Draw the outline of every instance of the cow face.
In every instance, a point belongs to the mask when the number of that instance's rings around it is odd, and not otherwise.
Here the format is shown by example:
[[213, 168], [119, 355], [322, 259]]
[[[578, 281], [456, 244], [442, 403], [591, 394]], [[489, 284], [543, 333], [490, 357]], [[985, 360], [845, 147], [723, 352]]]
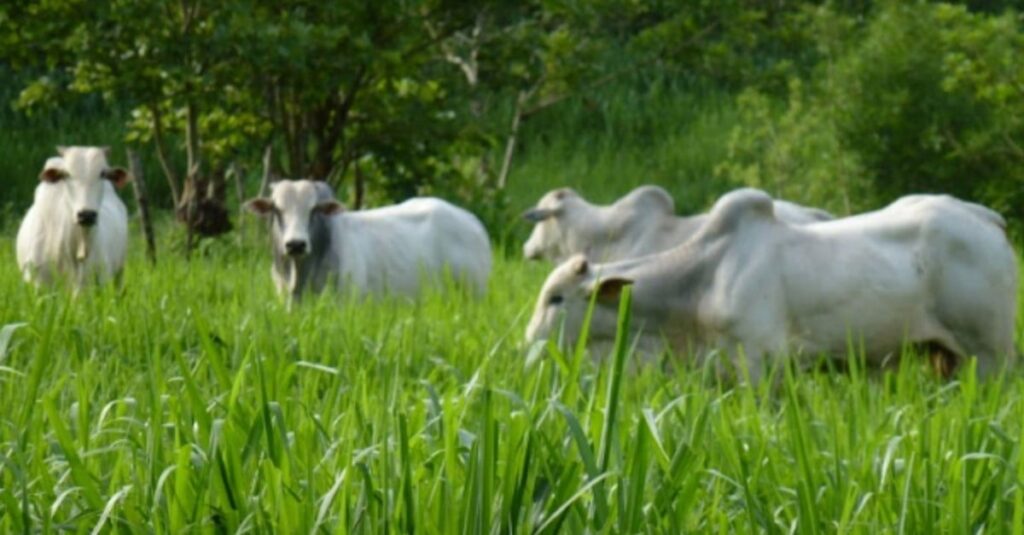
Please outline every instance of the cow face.
[[564, 250], [565, 234], [563, 221], [568, 210], [572, 210], [572, 206], [582, 200], [571, 188], [562, 188], [547, 193], [538, 203], [536, 207], [524, 212], [522, 217], [535, 225], [530, 237], [524, 245], [524, 256], [529, 260], [545, 259], [550, 260], [557, 260], [567, 255]]
[[526, 341], [533, 342], [549, 338], [560, 325], [564, 325], [563, 332], [565, 339], [573, 344], [578, 337], [592, 296], [597, 301], [592, 318], [592, 330], [608, 331], [607, 326], [614, 332], [617, 315], [616, 305], [623, 287], [632, 281], [617, 277], [602, 277], [590, 264], [583, 255], [576, 255], [557, 267], [549, 276], [542, 289], [526, 332]]
[[61, 156], [48, 159], [40, 176], [40, 181], [61, 189], [78, 225], [87, 229], [97, 224], [104, 195], [114, 194], [108, 182], [119, 188], [132, 179], [131, 175], [123, 169], [110, 167], [107, 162], [108, 149], [97, 147], [57, 147]]
[[326, 185], [307, 180], [285, 180], [273, 184], [271, 198], [254, 198], [246, 203], [247, 209], [259, 215], [274, 217], [275, 246], [280, 254], [297, 259], [312, 253], [314, 240], [311, 239], [311, 220], [316, 214], [333, 215], [343, 211], [343, 205], [331, 198], [329, 194], [325, 195]]

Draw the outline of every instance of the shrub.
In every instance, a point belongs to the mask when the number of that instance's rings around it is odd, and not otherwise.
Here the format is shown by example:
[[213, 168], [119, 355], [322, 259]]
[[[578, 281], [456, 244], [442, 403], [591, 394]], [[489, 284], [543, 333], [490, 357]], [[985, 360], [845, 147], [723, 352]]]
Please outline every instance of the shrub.
[[[859, 210], [882, 204], [910, 192], [943, 192], [982, 202], [1011, 215], [1021, 215], [1024, 154], [1018, 141], [1024, 134], [1024, 64], [1021, 60], [1024, 40], [1017, 14], [1009, 11], [1000, 16], [972, 13], [962, 6], [893, 2], [882, 5], [865, 23], [842, 36], [823, 35], [819, 41], [835, 44], [835, 57], [821, 62], [809, 82], [791, 81], [786, 101], [780, 104], [749, 90], [738, 97], [744, 118], [732, 133], [728, 160], [716, 168], [720, 175], [735, 182], [758, 185], [777, 194], [836, 210]], [[818, 7], [805, 21], [813, 28], [828, 32], [815, 19], [838, 16]]]

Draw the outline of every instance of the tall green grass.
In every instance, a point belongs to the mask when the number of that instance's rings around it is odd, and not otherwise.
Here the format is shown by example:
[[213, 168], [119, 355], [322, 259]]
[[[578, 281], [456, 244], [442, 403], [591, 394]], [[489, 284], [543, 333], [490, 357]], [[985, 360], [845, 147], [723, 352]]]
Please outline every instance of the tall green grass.
[[573, 99], [541, 112], [527, 120], [522, 131], [522, 144], [509, 179], [509, 196], [514, 205], [529, 205], [536, 202], [543, 193], [559, 186], [572, 186], [594, 202], [610, 203], [636, 186], [653, 183], [663, 186], [675, 197], [679, 211], [690, 213], [705, 209], [730, 186], [715, 178], [714, 169], [727, 155], [729, 134], [740, 119], [732, 94], [716, 90], [686, 87], [667, 79], [645, 84], [621, 84], [602, 89], [584, 98]]
[[525, 347], [521, 335], [546, 268], [499, 256], [488, 296], [478, 300], [457, 294], [431, 293], [418, 303], [391, 301], [340, 304], [328, 295], [288, 312], [273, 296], [263, 239], [252, 228], [244, 248], [220, 241], [191, 263], [165, 253], [155, 270], [144, 263], [140, 241], [134, 242], [123, 289], [95, 288], [74, 299], [63, 292], [38, 292], [19, 282], [9, 238], [0, 239], [0, 336], [0, 532], [159, 532], [359, 533], [754, 532], [1021, 532], [1024, 521], [1024, 381], [1017, 370], [980, 384], [970, 372], [944, 384], [913, 364], [881, 377], [774, 370], [782, 379], [753, 388], [721, 384], [699, 367], [632, 363], [627, 339], [620, 339], [613, 354], [596, 360], [550, 347]]

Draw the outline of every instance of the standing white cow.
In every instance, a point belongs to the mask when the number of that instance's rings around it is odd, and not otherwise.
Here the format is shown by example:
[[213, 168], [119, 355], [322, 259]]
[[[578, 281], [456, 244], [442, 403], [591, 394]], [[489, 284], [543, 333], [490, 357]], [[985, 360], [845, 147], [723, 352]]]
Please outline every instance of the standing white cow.
[[1016, 356], [1013, 342], [1017, 294], [1016, 257], [1006, 237], [1003, 218], [987, 208], [943, 195], [917, 195], [901, 198], [882, 210], [803, 227], [777, 221], [770, 196], [758, 190], [745, 189], [726, 194], [716, 203], [705, 226], [687, 243], [662, 253], [607, 264], [592, 264], [580, 255], [555, 268], [544, 285], [526, 334], [528, 341], [546, 338], [564, 317], [566, 336], [576, 338], [590, 293], [599, 293], [590, 333], [596, 343], [614, 337], [617, 298], [623, 285], [634, 283], [633, 324], [644, 333], [641, 345], [657, 350], [662, 340], [675, 350], [703, 354], [718, 347], [734, 357], [743, 350], [754, 381], [761, 377], [765, 355], [806, 354], [845, 358], [850, 345], [863, 350], [869, 362], [877, 364], [899, 354], [904, 342], [921, 343], [955, 361], [976, 355], [979, 374], [989, 373], [999, 365], [999, 358]]
[[271, 198], [255, 198], [245, 204], [254, 213], [272, 217], [273, 278], [279, 294], [289, 302], [300, 299], [304, 291], [319, 293], [330, 283], [355, 290], [359, 295], [384, 294], [417, 296], [425, 280], [437, 280], [447, 271], [455, 278], [481, 294], [485, 292], [491, 265], [490, 243], [484, 227], [473, 214], [437, 198], [414, 198], [397, 205], [362, 211], [346, 212], [326, 183], [306, 180], [286, 180], [273, 183]]
[[48, 158], [40, 175], [41, 182], [36, 188], [33, 203], [22, 222], [17, 235], [16, 250], [18, 265], [26, 281], [38, 285], [51, 284], [60, 275], [68, 276], [76, 289], [92, 278], [102, 282], [119, 277], [124, 264], [127, 242], [127, 210], [114, 189], [131, 180], [131, 175], [123, 169], [109, 167], [105, 147], [58, 147], [59, 157]]
[[[536, 225], [524, 247], [524, 254], [527, 259], [534, 260], [543, 258], [559, 264], [575, 254], [584, 254], [595, 260], [607, 262], [651, 254], [671, 248], [684, 242], [696, 232], [707, 218], [705, 214], [676, 217], [673, 198], [661, 187], [647, 185], [636, 188], [613, 204], [605, 206], [593, 205], [569, 188], [561, 188], [545, 194], [534, 208], [524, 212], [523, 217]], [[776, 199], [775, 212], [780, 220], [795, 224], [805, 224], [834, 219], [828, 212]]]

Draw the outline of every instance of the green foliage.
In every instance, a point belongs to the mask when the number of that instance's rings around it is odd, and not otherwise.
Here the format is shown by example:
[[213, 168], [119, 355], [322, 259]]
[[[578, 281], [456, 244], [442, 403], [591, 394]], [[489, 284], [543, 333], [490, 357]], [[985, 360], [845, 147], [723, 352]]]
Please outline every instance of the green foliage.
[[716, 167], [716, 175], [737, 186], [748, 185], [763, 189], [774, 196], [823, 208], [838, 214], [849, 214], [874, 208], [876, 196], [868, 179], [870, 175], [861, 163], [856, 153], [849, 150], [839, 134], [831, 110], [809, 99], [801, 82], [794, 78], [790, 83], [788, 101], [781, 107], [763, 93], [751, 90], [739, 95], [738, 104], [742, 112], [741, 126], [734, 127], [730, 135], [728, 158]]
[[[718, 384], [708, 371], [685, 364], [636, 363], [624, 337], [609, 358], [595, 360], [550, 349], [520, 347], [525, 316], [546, 269], [499, 256], [489, 295], [479, 300], [458, 293], [430, 294], [418, 303], [384, 300], [340, 304], [330, 295], [289, 311], [273, 296], [263, 236], [252, 223], [244, 249], [227, 243], [202, 261], [166, 256], [151, 270], [133, 240], [124, 289], [92, 289], [73, 299], [65, 292], [34, 292], [9, 268], [0, 274], [0, 330], [0, 487], [0, 531], [151, 532], [427, 532], [729, 532], [894, 531], [919, 532], [1010, 531], [1024, 515], [1020, 478], [1024, 415], [1024, 381], [1018, 369], [981, 384], [968, 372], [948, 384], [929, 378], [916, 354], [897, 372], [870, 378], [856, 365], [849, 375], [775, 370], [780, 381], [754, 388]], [[0, 265], [13, 266], [12, 243], [0, 239]]]
[[1021, 55], [1024, 39], [1018, 16], [1011, 12], [998, 16], [969, 13], [965, 8], [941, 4], [886, 2], [862, 24], [826, 8], [806, 11], [806, 24], [821, 34], [822, 53], [831, 59], [818, 65], [810, 82], [790, 79], [786, 104], [779, 107], [766, 95], [749, 90], [740, 98], [745, 120], [733, 130], [729, 160], [719, 167], [720, 175], [735, 182], [757, 184], [784, 195], [846, 213], [878, 206], [904, 193], [918, 191], [944, 192], [985, 203], [1005, 213], [1020, 214], [1024, 156], [1016, 140], [1024, 134], [1024, 93], [1021, 89]]
[[[254, 190], [262, 148], [272, 144], [279, 175], [328, 178], [352, 199], [357, 174], [364, 180], [368, 204], [380, 204], [418, 194], [443, 195], [475, 209], [502, 242], [522, 234], [514, 215], [545, 191], [565, 183], [604, 203], [641, 183], [667, 185], [685, 213], [703, 209], [727, 188], [746, 184], [842, 214], [876, 207], [910, 191], [940, 191], [983, 202], [1009, 215], [1021, 215], [1024, 123], [1024, 32], [1012, 2], [798, 2], [671, 0], [657, 2], [613, 0], [462, 3], [432, 0], [335, 6], [261, 0], [112, 2], [91, 10], [74, 0], [46, 0], [2, 7], [0, 52], [15, 78], [7, 96], [32, 116], [11, 112], [14, 129], [29, 128], [55, 112], [63, 132], [103, 121], [102, 133], [119, 122], [127, 127], [99, 143], [150, 145], [161, 121], [172, 169], [185, 172], [189, 104], [198, 110], [197, 135], [205, 166], [215, 174], [236, 160], [249, 170], [246, 190]], [[17, 152], [21, 140], [63, 139], [59, 132], [35, 137], [12, 133], [17, 185], [6, 198], [24, 199], [43, 151]], [[496, 188], [515, 117], [521, 118], [506, 191]], [[77, 92], [106, 96], [107, 107], [79, 117]], [[146, 154], [151, 178], [161, 168]], [[164, 181], [150, 179], [160, 200]]]
[[[55, 146], [90, 143], [112, 147], [114, 154], [113, 161], [119, 164], [126, 164], [122, 141], [124, 114], [112, 112], [99, 98], [89, 97], [60, 100], [60, 107], [36, 107], [31, 114], [25, 114], [9, 104], [18, 97], [19, 87], [31, 77], [28, 73], [19, 73], [0, 66], [0, 77], [12, 81], [10, 85], [0, 86], [0, 145], [0, 159], [6, 163], [0, 169], [0, 180], [5, 185], [0, 195], [0, 227], [4, 227], [16, 217], [20, 217], [32, 202], [34, 190], [39, 181], [38, 176], [46, 159], [56, 154]], [[166, 190], [161, 183], [151, 179], [153, 194], [159, 196]], [[155, 161], [150, 157], [144, 157], [145, 165], [155, 171]]]

